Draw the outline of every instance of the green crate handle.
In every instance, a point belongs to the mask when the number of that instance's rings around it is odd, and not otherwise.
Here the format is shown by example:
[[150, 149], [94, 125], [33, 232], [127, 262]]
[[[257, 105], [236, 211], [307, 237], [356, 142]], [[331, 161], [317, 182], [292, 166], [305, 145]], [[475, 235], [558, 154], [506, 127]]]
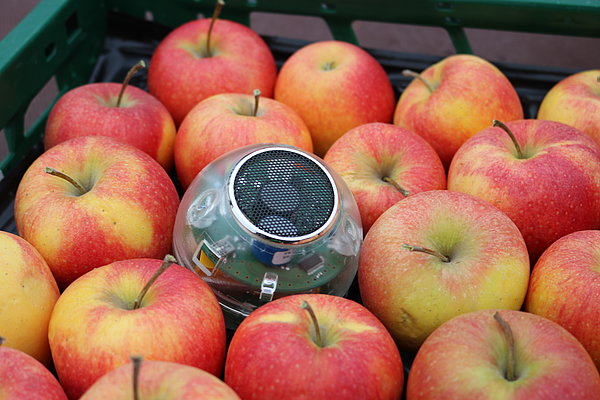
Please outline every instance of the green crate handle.
[[[210, 16], [214, 5], [214, 0], [94, 0], [43, 0], [21, 23], [0, 42], [0, 98], [4, 99], [0, 112], [0, 127], [6, 135], [9, 153], [0, 163], [0, 178], [29, 153], [34, 145], [40, 141], [50, 106], [38, 119], [28, 131], [24, 133], [24, 115], [33, 98], [51, 78], [55, 77], [60, 94], [87, 82], [100, 52], [105, 35], [108, 10], [144, 19], [151, 14], [155, 22], [171, 27], [175, 27], [194, 18], [200, 13]], [[435, 1], [429, 0], [306, 0], [298, 1], [276, 0], [228, 0], [221, 17], [249, 25], [251, 12], [263, 12], [315, 16], [322, 18], [327, 24], [334, 38], [358, 44], [352, 24], [358, 20], [421, 25], [441, 27], [448, 32], [457, 53], [470, 53], [472, 49], [463, 28], [479, 28], [591, 37], [600, 37], [600, 2], [596, 0], [460, 0]]]

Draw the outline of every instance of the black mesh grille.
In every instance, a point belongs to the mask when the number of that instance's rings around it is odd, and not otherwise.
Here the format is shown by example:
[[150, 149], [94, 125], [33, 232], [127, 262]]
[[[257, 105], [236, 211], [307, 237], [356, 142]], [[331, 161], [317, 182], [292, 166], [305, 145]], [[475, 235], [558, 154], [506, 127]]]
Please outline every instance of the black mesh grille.
[[238, 207], [251, 223], [270, 234], [285, 237], [295, 237], [307, 235], [316, 231], [326, 223], [334, 209], [334, 189], [328, 176], [313, 160], [301, 154], [285, 150], [269, 150], [254, 155], [245, 161], [234, 178], [233, 191]]

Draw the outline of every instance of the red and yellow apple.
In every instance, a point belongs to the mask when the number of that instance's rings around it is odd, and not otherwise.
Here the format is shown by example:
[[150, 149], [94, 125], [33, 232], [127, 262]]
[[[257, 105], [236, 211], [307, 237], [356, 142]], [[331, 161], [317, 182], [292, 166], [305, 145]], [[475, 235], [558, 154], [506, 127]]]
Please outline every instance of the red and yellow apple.
[[403, 368], [399, 352], [393, 340], [380, 321], [360, 304], [341, 297], [321, 294], [308, 294], [284, 297], [259, 307], [242, 322], [234, 334], [228, 351], [225, 368], [225, 382], [230, 386], [244, 399], [258, 398], [262, 400], [279, 399], [337, 399], [398, 399], [402, 393], [403, 383]]
[[421, 74], [408, 85], [401, 95], [396, 107], [393, 120], [395, 124], [410, 130], [424, 137], [438, 153], [447, 169], [455, 153], [466, 140], [481, 130], [489, 126], [493, 119], [511, 121], [523, 118], [523, 109], [516, 91], [511, 83], [500, 70], [488, 61], [473, 55], [454, 55], [443, 59], [424, 70]]
[[171, 168], [173, 160], [173, 148], [176, 130], [172, 117], [164, 106], [150, 94], [134, 86], [125, 87], [116, 83], [93, 83], [74, 88], [62, 96], [52, 108], [47, 121], [44, 139], [44, 145], [47, 150], [64, 141], [76, 137], [92, 135], [108, 136], [134, 146], [147, 153], [162, 165], [167, 171]]
[[68, 140], [54, 147], [43, 154], [31, 165], [20, 182], [15, 199], [15, 222], [20, 235], [34, 246], [46, 260], [59, 286], [63, 288], [78, 277], [90, 270], [117, 260], [142, 257], [161, 258], [171, 250], [173, 227], [179, 202], [178, 194], [172, 181], [163, 168], [152, 158], [137, 148], [106, 137], [88, 136]]
[[92, 270], [71, 284], [63, 293], [56, 304], [49, 324], [49, 340], [57, 374], [69, 398], [77, 399], [98, 379], [113, 369], [128, 363], [131, 354], [142, 354], [146, 359], [175, 362], [199, 368], [217, 376], [221, 374], [225, 356], [226, 334], [223, 314], [215, 296], [207, 284], [191, 271], [178, 265], [172, 265], [156, 278], [144, 295], [142, 291], [159, 268], [163, 269], [169, 264], [156, 259], [134, 259], [120, 261]]
[[483, 130], [466, 142], [456, 154], [448, 173], [448, 189], [470, 194], [487, 201], [500, 209], [513, 220], [522, 233], [528, 248], [533, 264], [546, 248], [561, 237], [578, 230], [595, 229], [600, 226], [600, 148], [587, 136], [566, 124], [540, 120], [521, 120], [506, 123], [505, 128], [513, 134], [514, 140], [501, 127], [492, 127]]
[[[37, 360], [29, 355], [19, 350], [7, 347], [2, 345], [3, 338], [0, 338], [0, 399], [5, 400], [67, 400], [66, 394], [57, 380], [48, 369]], [[2, 324], [0, 329], [4, 329], [6, 325]]]
[[446, 178], [443, 166], [435, 150], [420, 136], [396, 125], [381, 123], [368, 123], [352, 129], [339, 138], [326, 153], [324, 161], [341, 175], [353, 194], [359, 208], [363, 228], [366, 233], [378, 217], [392, 205], [408, 196], [419, 192], [446, 188]]
[[305, 124], [295, 111], [284, 104], [269, 98], [259, 98], [259, 93], [255, 91], [255, 95], [229, 93], [212, 96], [199, 103], [189, 112], [178, 131], [175, 143], [175, 164], [180, 183], [185, 189], [203, 168], [218, 157], [230, 151], [246, 145], [265, 143], [287, 144], [312, 152], [313, 148], [310, 134]]
[[391, 122], [395, 101], [394, 93], [389, 79], [384, 69], [374, 57], [358, 46], [343, 41], [320, 41], [300, 48], [285, 61], [276, 80], [275, 91], [275, 99], [292, 107], [306, 123], [312, 136], [315, 152], [318, 156], [323, 156], [334, 142], [347, 131], [360, 125], [372, 122]]
[[150, 61], [148, 76], [149, 91], [164, 104], [173, 117], [178, 126], [186, 115], [197, 103], [210, 96], [222, 93], [250, 93], [257, 88], [267, 97], [272, 97], [277, 71], [275, 61], [270, 49], [259, 35], [248, 27], [232, 21], [216, 19], [210, 35], [210, 44], [206, 45], [211, 19], [206, 18], [187, 23], [171, 31], [161, 42], [155, 50]]
[[536, 264], [532, 272], [527, 296], [525, 304], [525, 310], [554, 321], [566, 329], [578, 339], [590, 354], [596, 365], [600, 371], [600, 230], [588, 230], [575, 232], [560, 239], [551, 245], [542, 255]]
[[55, 280], [46, 262], [33, 246], [21, 238], [8, 232], [0, 231], [0, 333], [6, 340], [4, 346], [15, 348], [22, 351], [48, 366], [52, 364], [47, 336], [49, 319], [54, 306], [59, 296], [59, 291]]
[[416, 194], [397, 203], [381, 215], [371, 228], [364, 240], [359, 260], [358, 281], [363, 304], [383, 322], [401, 348], [414, 350], [441, 324], [458, 315], [472, 311], [491, 308], [520, 309], [526, 294], [530, 268], [526, 246], [518, 229], [508, 217], [488, 203], [469, 195], [448, 191], [429, 191]]
[[[148, 360], [139, 364], [137, 383], [139, 399], [150, 400], [240, 400], [239, 396], [223, 382], [216, 377], [200, 369], [172, 362]], [[131, 400], [134, 382], [134, 364], [130, 363], [121, 366], [107, 373], [94, 383], [79, 400]]]
[[533, 399], [556, 400], [600, 399], [600, 376], [588, 354], [582, 346], [571, 334], [554, 322], [532, 314], [513, 310], [482, 310], [458, 316], [443, 324], [430, 335], [420, 348], [412, 364], [407, 383], [407, 400], [478, 399], [528, 400]]
[[545, 96], [541, 104], [537, 115], [537, 119], [550, 120], [567, 124], [576, 128], [589, 136], [600, 146], [600, 81], [598, 80], [600, 76], [600, 69], [584, 71], [571, 75], [558, 82]]

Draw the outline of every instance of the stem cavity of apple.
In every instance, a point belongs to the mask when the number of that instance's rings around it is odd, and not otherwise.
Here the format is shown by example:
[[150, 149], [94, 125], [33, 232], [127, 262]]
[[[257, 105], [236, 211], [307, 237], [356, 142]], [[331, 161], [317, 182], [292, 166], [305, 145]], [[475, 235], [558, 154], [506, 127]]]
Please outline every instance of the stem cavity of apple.
[[76, 180], [70, 176], [66, 174], [51, 167], [45, 167], [44, 172], [57, 177], [61, 178], [65, 180], [71, 184], [79, 191], [81, 195], [87, 192], [87, 190]]
[[413, 251], [425, 253], [439, 258], [442, 262], [448, 263], [452, 260], [447, 256], [435, 250], [420, 246], [416, 246], [404, 243], [403, 242], [402, 247], [403, 248], [409, 251], [413, 252]]
[[253, 91], [254, 99], [255, 99], [253, 112], [251, 116], [256, 117], [257, 115], [258, 110], [259, 106], [259, 100], [261, 93], [262, 92], [258, 89], [256, 89]]
[[335, 69], [336, 65], [334, 61], [329, 61], [324, 64], [322, 68], [325, 71], [330, 71], [334, 69]]
[[131, 355], [130, 358], [133, 364], [133, 400], [140, 400], [139, 393], [139, 379], [141, 364], [144, 358], [140, 355]]
[[394, 187], [397, 190], [405, 197], [407, 197], [409, 195], [409, 191], [400, 186], [399, 183], [394, 180], [391, 177], [385, 176], [381, 179], [385, 182], [388, 183]]
[[513, 381], [517, 380], [516, 371], [516, 364], [515, 349], [514, 336], [511, 328], [509, 324], [502, 317], [499, 312], [495, 312], [493, 316], [498, 323], [501, 327], [508, 344], [508, 356], [506, 372], [505, 377], [508, 381]]
[[116, 107], [119, 108], [122, 100], [123, 95], [128, 84], [132, 77], [140, 70], [146, 67], [145, 61], [141, 60], [133, 66], [128, 72], [124, 80], [116, 102]]
[[0, 336], [0, 346], [1, 346], [5, 343], [6, 339], [4, 337]]
[[322, 347], [324, 347], [320, 330], [319, 324], [313, 309], [310, 304], [306, 301], [302, 301], [301, 308], [305, 309], [308, 313], [309, 314], [313, 324], [315, 328], [316, 338], [316, 342], [317, 346]]
[[217, 0], [217, 4], [215, 6], [209, 27], [207, 36], [206, 51], [207, 57], [212, 57], [212, 53], [210, 45], [210, 41], [213, 28], [214, 25], [222, 9], [225, 4], [224, 0]]
[[156, 272], [152, 276], [142, 289], [134, 301], [132, 309], [134, 310], [139, 309], [144, 297], [151, 286], [165, 270], [173, 264], [177, 262], [174, 256], [168, 254], [165, 257], [162, 264]]
[[493, 126], [495, 127], [499, 127], [506, 132], [509, 136], [515, 147], [517, 154], [517, 158], [521, 159], [525, 158], [523, 154], [522, 150], [512, 131], [503, 123], [502, 122], [497, 120], [493, 120]]
[[431, 93], [433, 93], [435, 89], [433, 85], [426, 79], [420, 74], [414, 71], [406, 69], [402, 71], [402, 75], [418, 79], [419, 80], [423, 83], [425, 84], [425, 85]]

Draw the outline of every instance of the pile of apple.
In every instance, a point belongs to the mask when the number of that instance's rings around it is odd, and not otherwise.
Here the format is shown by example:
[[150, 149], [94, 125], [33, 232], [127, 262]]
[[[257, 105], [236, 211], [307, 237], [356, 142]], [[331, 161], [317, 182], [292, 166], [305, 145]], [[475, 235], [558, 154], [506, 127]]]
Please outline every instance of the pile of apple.
[[[600, 399], [600, 156], [600, 70], [581, 72], [557, 84], [544, 99], [537, 119], [524, 119], [519, 97], [509, 80], [492, 64], [474, 55], [449, 56], [420, 73], [405, 71], [413, 80], [397, 100], [388, 77], [378, 61], [358, 46], [338, 41], [316, 42], [297, 50], [278, 71], [272, 53], [258, 34], [243, 25], [217, 18], [222, 2], [211, 18], [190, 22], [172, 31], [155, 50], [148, 69], [149, 93], [127, 83], [144, 64], [133, 66], [123, 83], [97, 83], [78, 87], [62, 96], [49, 114], [44, 141], [46, 151], [28, 168], [17, 190], [14, 213], [19, 235], [0, 233], [0, 399], [397, 399], [404, 395], [409, 399]], [[228, 339], [223, 314], [208, 284], [171, 257], [173, 227], [181, 193], [207, 164], [231, 150], [254, 143], [283, 143], [314, 152], [343, 177], [358, 203], [365, 235], [357, 274], [362, 302], [323, 294], [292, 295], [263, 305], [250, 315]], [[406, 363], [412, 363], [405, 386]]]

